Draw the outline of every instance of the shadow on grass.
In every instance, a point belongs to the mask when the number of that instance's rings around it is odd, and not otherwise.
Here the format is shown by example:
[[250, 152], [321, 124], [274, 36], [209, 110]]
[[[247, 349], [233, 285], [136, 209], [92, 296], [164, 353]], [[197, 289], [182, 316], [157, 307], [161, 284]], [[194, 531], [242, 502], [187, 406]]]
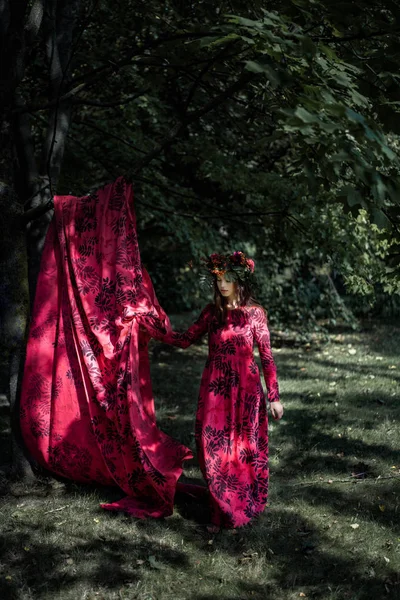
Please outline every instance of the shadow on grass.
[[[215, 590], [214, 594], [199, 594], [193, 593], [191, 597], [197, 600], [239, 598], [250, 598], [279, 600], [283, 593], [300, 590], [309, 597], [325, 600], [332, 591], [340, 593], [337, 597], [361, 600], [369, 600], [373, 598], [381, 598], [386, 586], [394, 586], [400, 583], [398, 573], [391, 568], [387, 569], [384, 564], [371, 568], [363, 553], [363, 547], [358, 542], [350, 551], [351, 557], [343, 556], [343, 549], [332, 545], [332, 540], [324, 535], [313, 523], [302, 518], [292, 511], [271, 511], [268, 516], [263, 514], [254, 526], [238, 530], [235, 536], [232, 532], [226, 531], [214, 537], [212, 546], [209, 545], [209, 536], [199, 533], [195, 533], [189, 528], [183, 528], [179, 521], [168, 522], [168, 529], [172, 528], [188, 542], [195, 543], [199, 554], [208, 553], [214, 557], [228, 555], [236, 561], [236, 568], [231, 574], [231, 580], [244, 596], [240, 595], [228, 596], [217, 591], [225, 582], [226, 573], [222, 572], [220, 577], [210, 577], [210, 582]], [[257, 570], [260, 575], [259, 579], [268, 579], [267, 583], [257, 583]], [[253, 581], [249, 580], [249, 565], [253, 567]]]
[[[300, 590], [309, 597], [324, 600], [329, 597], [330, 590], [337, 593], [336, 597], [363, 600], [381, 597], [386, 586], [392, 590], [398, 581], [398, 575], [393, 569], [376, 566], [369, 568], [360, 545], [355, 545], [351, 559], [344, 557], [326, 536], [310, 522], [290, 511], [280, 510], [260, 518], [255, 526], [245, 528], [234, 535], [228, 531], [214, 537], [212, 546], [208, 535], [179, 519], [136, 522], [137, 531], [133, 536], [117, 531], [106, 536], [87, 533], [84, 540], [79, 533], [70, 535], [68, 543], [40, 543], [36, 539], [52, 534], [56, 528], [48, 524], [34, 526], [24, 523], [24, 532], [4, 531], [0, 556], [2, 564], [6, 559], [11, 580], [0, 580], [1, 599], [16, 600], [22, 598], [49, 598], [63, 591], [66, 598], [70, 590], [79, 599], [84, 589], [102, 588], [102, 593], [132, 588], [140, 582], [145, 571], [155, 578], [169, 568], [169, 577], [174, 578], [174, 572], [194, 572], [195, 562], [204, 562], [205, 566], [199, 570], [202, 581], [212, 592], [197, 592], [195, 578], [190, 596], [192, 600], [254, 598], [261, 600], [280, 600], [284, 594]], [[151, 536], [165, 540], [165, 532], [177, 534], [183, 541], [182, 547], [195, 546], [191, 555], [168, 544], [150, 540]], [[217, 560], [229, 555], [231, 561], [230, 570], [221, 568], [221, 574], [207, 568], [213, 557]], [[177, 582], [175, 594], [162, 594], [162, 581], [160, 588], [147, 596], [157, 598], [183, 598]], [[235, 587], [236, 592], [226, 594], [226, 585]], [[114, 597], [144, 598], [133, 594]], [[116, 523], [126, 521], [118, 517]], [[168, 581], [169, 590], [174, 582]]]
[[84, 589], [96, 587], [115, 591], [128, 582], [131, 586], [141, 578], [142, 564], [156, 553], [160, 565], [176, 568], [187, 568], [188, 560], [185, 553], [167, 546], [162, 547], [155, 541], [146, 540], [144, 536], [136, 536], [132, 540], [125, 534], [115, 533], [111, 539], [86, 533], [86, 539], [82, 540], [79, 536], [71, 536], [67, 545], [60, 540], [59, 544], [39, 543], [38, 538], [47, 537], [52, 533], [50, 525], [33, 527], [26, 522], [23, 533], [6, 531], [3, 535], [0, 559], [2, 563], [7, 562], [8, 573], [13, 573], [8, 578], [3, 576], [0, 580], [0, 596], [3, 600], [35, 597], [37, 599], [64, 591], [66, 595], [69, 589], [76, 589], [76, 597], [82, 597]]
[[[303, 488], [287, 485], [300, 474], [316, 479], [314, 474], [327, 472], [348, 478], [357, 467], [366, 469], [367, 477], [374, 478], [379, 474], [373, 459], [380, 456], [397, 465], [400, 461], [399, 454], [383, 441], [340, 438], [330, 429], [376, 422], [376, 400], [366, 404], [365, 396], [357, 392], [349, 399], [342, 400], [342, 407], [333, 408], [334, 394], [321, 412], [314, 398], [304, 398], [304, 408], [288, 407], [285, 420], [279, 427], [279, 464], [272, 472], [273, 493], [280, 494], [280, 505], [261, 516], [252, 526], [238, 530], [236, 534], [226, 531], [212, 538], [205, 532], [204, 525], [209, 519], [207, 504], [176, 494], [176, 515], [163, 521], [137, 521], [124, 516], [96, 512], [96, 503], [106, 495], [109, 502], [124, 495], [117, 489], [103, 489], [70, 483], [60, 486], [59, 493], [63, 502], [74, 505], [74, 497], [88, 502], [91, 513], [76, 503], [82, 523], [101, 513], [102, 531], [88, 525], [85, 529], [66, 523], [59, 527], [54, 522], [32, 523], [16, 515], [3, 528], [0, 549], [0, 563], [4, 566], [0, 578], [0, 597], [5, 600], [47, 600], [52, 597], [67, 598], [143, 599], [244, 600], [280, 600], [298, 597], [300, 592], [316, 600], [336, 599], [366, 600], [400, 596], [400, 581], [396, 570], [379, 555], [372, 561], [368, 540], [360, 528], [353, 540], [327, 535], [333, 531], [300, 513], [297, 502], [306, 504], [309, 514], [336, 513], [350, 522], [355, 515], [360, 522], [372, 521], [388, 536], [399, 535], [398, 516], [393, 498], [393, 487], [381, 485], [379, 503], [375, 495], [362, 495], [363, 483], [353, 482], [343, 489], [316, 482]], [[194, 412], [200, 378], [208, 349], [203, 345], [186, 352], [160, 346], [155, 355], [152, 368], [159, 426], [167, 433], [193, 448]], [[304, 378], [285, 356], [279, 358], [286, 377]], [[37, 501], [56, 494], [51, 487], [34, 493], [28, 489], [29, 499]], [[396, 408], [392, 397], [380, 395], [380, 400], [391, 410]], [[351, 373], [360, 366], [356, 363], [343, 362], [340, 367]], [[84, 590], [101, 589], [100, 596], [83, 596]], [[181, 587], [181, 575], [191, 587], [189, 596]], [[318, 364], [331, 368], [339, 364], [322, 360]], [[312, 420], [307, 405], [316, 404]], [[0, 435], [0, 444], [7, 444], [7, 433]], [[385, 512], [380, 511], [378, 503], [385, 504]], [[295, 394], [289, 400], [300, 400]], [[363, 365], [362, 372], [371, 372]]]

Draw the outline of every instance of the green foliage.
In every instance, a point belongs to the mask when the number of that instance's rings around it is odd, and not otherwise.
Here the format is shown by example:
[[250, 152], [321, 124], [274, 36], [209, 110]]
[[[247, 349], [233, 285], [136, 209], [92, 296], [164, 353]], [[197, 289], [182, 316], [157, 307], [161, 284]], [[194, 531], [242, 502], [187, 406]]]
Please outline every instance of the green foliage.
[[[208, 294], [198, 287], [198, 261], [205, 253], [251, 248], [261, 280], [260, 299], [281, 319], [350, 318], [332, 283], [344, 281], [350, 293], [371, 295], [377, 286], [387, 294], [399, 293], [399, 140], [400, 128], [397, 67], [400, 45], [397, 28], [398, 11], [395, 3], [373, 2], [290, 1], [266, 3], [229, 2], [229, 16], [225, 2], [184, 3], [180, 2], [113, 3], [103, 0], [87, 22], [81, 19], [81, 37], [72, 57], [70, 86], [73, 121], [58, 192], [83, 193], [122, 173], [129, 174], [134, 182], [142, 258], [154, 278], [158, 294], [168, 309], [199, 308]], [[36, 141], [43, 137], [47, 114], [45, 93], [47, 73], [40, 50], [28, 68], [20, 90], [31, 111]]]
[[336, 51], [322, 42], [319, 36], [307, 34], [309, 27], [296, 24], [283, 14], [265, 11], [263, 19], [255, 21], [234, 16], [230, 19], [234, 26], [245, 33], [241, 39], [250, 46], [257, 60], [248, 60], [244, 67], [255, 73], [263, 74], [265, 81], [258, 93], [266, 94], [265, 104], [276, 111], [282, 131], [295, 136], [297, 158], [290, 166], [293, 174], [301, 181], [305, 178], [313, 194], [318, 194], [323, 189], [336, 188], [336, 196], [354, 215], [361, 207], [369, 210], [372, 219], [380, 228], [391, 227], [385, 209], [390, 202], [398, 206], [400, 181], [398, 156], [389, 146], [380, 126], [374, 119], [375, 108], [370, 99], [360, 91], [360, 80], [364, 71], [337, 55]]

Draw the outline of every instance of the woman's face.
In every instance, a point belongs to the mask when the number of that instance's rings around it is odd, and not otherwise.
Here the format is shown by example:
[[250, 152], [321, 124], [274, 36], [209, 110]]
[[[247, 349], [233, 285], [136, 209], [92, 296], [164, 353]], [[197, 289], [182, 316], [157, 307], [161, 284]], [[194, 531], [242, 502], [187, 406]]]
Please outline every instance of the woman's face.
[[230, 299], [234, 299], [236, 296], [236, 283], [228, 276], [227, 278], [225, 274], [217, 277], [217, 286], [219, 291], [224, 298]]

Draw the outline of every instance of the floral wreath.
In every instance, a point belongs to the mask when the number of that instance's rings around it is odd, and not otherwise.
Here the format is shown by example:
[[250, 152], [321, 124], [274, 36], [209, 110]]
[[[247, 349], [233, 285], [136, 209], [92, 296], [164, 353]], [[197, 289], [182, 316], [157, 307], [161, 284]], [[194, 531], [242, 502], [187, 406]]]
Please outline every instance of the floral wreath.
[[202, 259], [205, 267], [209, 275], [216, 277], [221, 276], [227, 273], [237, 279], [244, 281], [251, 279], [255, 269], [255, 261], [247, 257], [242, 251], [236, 251], [229, 255], [225, 255], [216, 253], [211, 254], [209, 257]]

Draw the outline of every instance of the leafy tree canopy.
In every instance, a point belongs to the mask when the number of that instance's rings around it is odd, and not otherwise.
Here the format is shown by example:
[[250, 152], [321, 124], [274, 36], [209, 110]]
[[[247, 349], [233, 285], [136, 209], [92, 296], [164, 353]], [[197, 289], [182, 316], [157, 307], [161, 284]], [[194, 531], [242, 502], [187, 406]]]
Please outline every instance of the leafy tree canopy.
[[[365, 0], [348, 2], [292, 0], [245, 3], [237, 1], [165, 2], [104, 1], [77, 4], [78, 20], [57, 94], [48, 94], [49, 70], [45, 44], [46, 20], [39, 17], [27, 50], [25, 73], [18, 86], [18, 103], [12, 108], [16, 119], [29, 121], [30, 140], [41, 154], [53, 112], [67, 106], [72, 113], [58, 193], [83, 193], [124, 172], [135, 184], [143, 261], [148, 264], [166, 307], [192, 307], [197, 301], [198, 257], [215, 250], [245, 249], [258, 260], [262, 299], [282, 318], [288, 317], [281, 306], [286, 302], [294, 316], [317, 315], [327, 296], [327, 312], [335, 313], [334, 275], [338, 273], [352, 292], [370, 293], [378, 286], [390, 293], [399, 292], [399, 136], [400, 129], [398, 76], [400, 9], [395, 2]], [[56, 153], [54, 144], [45, 165], [48, 172]], [[30, 16], [40, 2], [32, 2]]]

